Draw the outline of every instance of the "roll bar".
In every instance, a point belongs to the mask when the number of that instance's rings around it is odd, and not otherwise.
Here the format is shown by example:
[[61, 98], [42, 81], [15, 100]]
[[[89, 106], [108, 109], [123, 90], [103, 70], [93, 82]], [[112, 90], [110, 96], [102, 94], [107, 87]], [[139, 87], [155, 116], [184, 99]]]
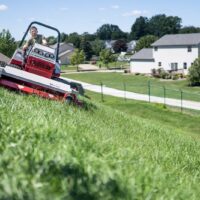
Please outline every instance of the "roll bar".
[[55, 28], [51, 26], [41, 23], [41, 22], [40, 22], [35, 21], [31, 22], [26, 31], [19, 45], [19, 47], [21, 47], [30, 29], [33, 24], [35, 24], [51, 29], [57, 32], [58, 35], [57, 40], [56, 56], [56, 62], [58, 62], [59, 58], [58, 59], [60, 45], [60, 41], [61, 35], [58, 29]]

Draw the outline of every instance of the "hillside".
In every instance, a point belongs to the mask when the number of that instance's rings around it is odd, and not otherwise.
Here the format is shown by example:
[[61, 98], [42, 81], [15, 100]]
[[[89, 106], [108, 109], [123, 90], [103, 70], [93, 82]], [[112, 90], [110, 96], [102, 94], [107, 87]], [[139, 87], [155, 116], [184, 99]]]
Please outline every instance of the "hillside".
[[166, 125], [159, 125], [141, 117], [126, 114], [111, 108], [97, 103], [88, 110], [68, 106], [62, 103], [40, 99], [33, 96], [20, 95], [0, 88], [0, 167], [0, 199], [98, 199], [198, 199], [200, 194], [199, 159], [200, 140], [191, 138]]

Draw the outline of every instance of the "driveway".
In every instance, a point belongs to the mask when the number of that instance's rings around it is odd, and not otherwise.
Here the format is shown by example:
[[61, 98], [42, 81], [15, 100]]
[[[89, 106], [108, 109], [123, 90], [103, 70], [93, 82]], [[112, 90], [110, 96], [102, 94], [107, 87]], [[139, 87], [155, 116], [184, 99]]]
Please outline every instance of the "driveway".
[[91, 64], [80, 64], [79, 66], [79, 70], [87, 71], [88, 69], [88, 71], [92, 70], [96, 70], [100, 69], [96, 66]]
[[[160, 97], [152, 96], [150, 98], [150, 102], [156, 103], [160, 103], [172, 106], [179, 107], [187, 108], [189, 109], [200, 110], [200, 102], [191, 101], [185, 100], [182, 101], [178, 99], [166, 98], [165, 99]], [[103, 93], [104, 95], [108, 95], [118, 97], [129, 99], [140, 100], [149, 102], [149, 97], [148, 95], [131, 92], [124, 91], [103, 86]], [[87, 83], [84, 82], [71, 79], [62, 77], [64, 79], [82, 84], [82, 85], [84, 89], [99, 93], [101, 93], [101, 86]]]

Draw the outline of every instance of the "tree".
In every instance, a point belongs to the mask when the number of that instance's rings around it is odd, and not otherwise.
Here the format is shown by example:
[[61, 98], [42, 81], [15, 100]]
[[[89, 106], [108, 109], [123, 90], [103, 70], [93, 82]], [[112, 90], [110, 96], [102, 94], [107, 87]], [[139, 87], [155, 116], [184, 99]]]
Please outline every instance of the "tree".
[[10, 32], [8, 31], [10, 30], [7, 30], [3, 29], [1, 33], [0, 31], [0, 52], [9, 57], [11, 57], [13, 54], [17, 46], [15, 42], [15, 39], [12, 37]]
[[89, 41], [86, 40], [85, 37], [82, 37], [80, 45], [80, 49], [83, 50], [83, 51], [85, 55], [86, 60], [90, 60], [90, 58], [91, 58], [93, 53], [91, 45], [89, 42]]
[[68, 35], [63, 32], [61, 34], [61, 39], [60, 37], [61, 41], [61, 42], [65, 42], [68, 38]]
[[113, 45], [113, 50], [116, 52], [114, 53], [118, 53], [125, 52], [127, 49], [127, 44], [125, 40], [119, 39], [121, 40], [117, 40]]
[[102, 25], [99, 29], [98, 28], [96, 34], [99, 39], [104, 40], [115, 40], [123, 38], [126, 38], [127, 36], [127, 34], [122, 31], [117, 25], [107, 24]]
[[85, 38], [87, 42], [88, 41], [94, 41], [96, 39], [96, 35], [95, 34], [91, 34], [87, 32], [84, 32], [81, 36]]
[[200, 28], [198, 27], [190, 26], [186, 26], [182, 28], [181, 28], [179, 32], [180, 33], [200, 33]]
[[108, 63], [114, 61], [114, 57], [111, 52], [110, 50], [106, 49], [105, 49], [101, 51], [100, 54], [100, 61], [102, 61], [108, 68]]
[[167, 16], [164, 14], [159, 14], [161, 15], [156, 15], [154, 16], [149, 20], [148, 27], [149, 34], [154, 35], [160, 37], [167, 34], [174, 34], [178, 33], [181, 27], [181, 18], [180, 18], [176, 16]]
[[72, 65], [76, 65], [77, 67], [77, 71], [80, 71], [78, 69], [78, 65], [84, 62], [85, 58], [85, 55], [82, 49], [81, 52], [79, 49], [75, 49], [74, 53], [72, 54], [71, 59], [70, 61]]
[[99, 56], [100, 52], [104, 49], [105, 49], [105, 44], [102, 40], [96, 39], [95, 41], [91, 42], [92, 49], [95, 55], [98, 56]]
[[57, 43], [57, 39], [53, 36], [49, 36], [46, 40], [48, 41], [46, 42], [50, 45], [53, 45]]
[[195, 86], [200, 85], [200, 57], [198, 58], [194, 61], [192, 65], [189, 69], [188, 80], [190, 83], [190, 85]]
[[148, 18], [146, 17], [140, 16], [142, 17], [137, 18], [135, 22], [132, 26], [131, 28], [130, 39], [137, 40], [141, 37], [149, 34], [148, 29]]
[[153, 35], [148, 35], [146, 36], [142, 36], [144, 37], [140, 38], [136, 44], [135, 49], [135, 51], [138, 51], [144, 48], [149, 48], [153, 42], [154, 42], [159, 38]]
[[70, 43], [72, 43], [76, 48], [80, 48], [80, 44], [81, 40], [79, 35], [77, 35], [79, 34], [75, 32], [70, 34], [69, 34], [65, 41], [65, 42]]

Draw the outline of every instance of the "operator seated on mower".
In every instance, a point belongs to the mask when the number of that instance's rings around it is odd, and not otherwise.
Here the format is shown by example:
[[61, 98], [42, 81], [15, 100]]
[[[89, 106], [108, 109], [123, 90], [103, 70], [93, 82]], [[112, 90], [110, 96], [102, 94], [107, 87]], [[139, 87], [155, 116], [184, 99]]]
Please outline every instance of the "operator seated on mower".
[[[23, 66], [26, 62], [27, 56], [29, 54], [29, 50], [31, 50], [31, 49], [36, 43], [41, 45], [48, 46], [47, 42], [44, 36], [39, 34], [38, 35], [38, 31], [36, 27], [35, 26], [31, 26], [30, 29], [31, 38], [26, 42], [22, 49], [23, 49], [24, 53], [23, 51], [24, 62], [23, 60]], [[60, 64], [56, 62], [55, 65], [54, 75], [55, 74], [60, 74]]]
[[38, 31], [36, 27], [34, 26], [33, 25], [30, 29], [31, 38], [29, 39], [23, 47], [24, 52], [25, 51], [29, 48], [28, 47], [32, 46], [36, 43], [44, 45], [47, 45], [47, 42], [45, 38], [44, 37], [44, 36], [38, 34]]

